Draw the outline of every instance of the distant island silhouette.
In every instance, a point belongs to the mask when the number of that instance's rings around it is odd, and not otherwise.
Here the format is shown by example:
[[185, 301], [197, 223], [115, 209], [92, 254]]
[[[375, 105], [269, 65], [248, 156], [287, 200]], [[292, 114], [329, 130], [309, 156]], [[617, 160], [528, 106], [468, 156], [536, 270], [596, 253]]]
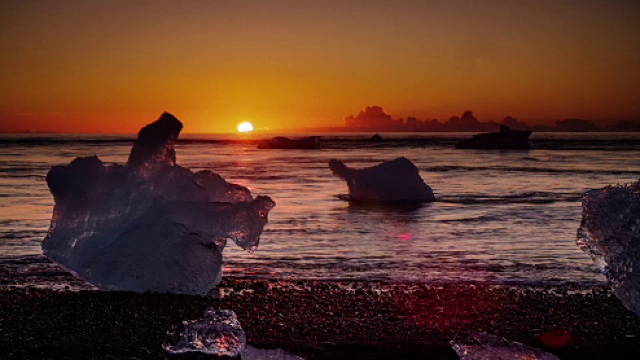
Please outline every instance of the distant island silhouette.
[[556, 120], [553, 125], [535, 125], [531, 126], [522, 121], [510, 116], [505, 117], [501, 122], [492, 121], [482, 122], [469, 109], [460, 116], [453, 116], [444, 122], [434, 119], [427, 119], [423, 120], [413, 117], [394, 119], [379, 106], [368, 106], [360, 111], [357, 116], [351, 115], [345, 118], [345, 131], [362, 132], [486, 132], [497, 131], [501, 125], [505, 125], [514, 130], [528, 130], [536, 132], [640, 132], [640, 121], [623, 120], [609, 126], [600, 127], [590, 120], [580, 119], [568, 119]]

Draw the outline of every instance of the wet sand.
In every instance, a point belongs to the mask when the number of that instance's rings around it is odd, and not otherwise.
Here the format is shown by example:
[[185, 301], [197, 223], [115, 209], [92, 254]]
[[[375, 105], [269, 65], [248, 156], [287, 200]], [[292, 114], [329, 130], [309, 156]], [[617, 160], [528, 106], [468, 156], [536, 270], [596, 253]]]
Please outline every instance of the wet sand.
[[207, 307], [235, 310], [250, 345], [263, 348], [281, 348], [308, 359], [458, 359], [448, 343], [455, 335], [473, 332], [485, 332], [540, 348], [564, 359], [635, 359], [640, 353], [640, 318], [626, 309], [604, 286], [592, 289], [562, 288], [516, 288], [496, 286], [454, 285], [433, 286], [366, 283], [285, 282], [225, 279], [214, 297], [120, 292], [47, 290], [0, 286], [0, 354], [7, 358], [52, 359], [123, 359], [212, 358], [202, 354], [170, 355], [161, 348], [169, 327], [183, 320], [199, 318]]

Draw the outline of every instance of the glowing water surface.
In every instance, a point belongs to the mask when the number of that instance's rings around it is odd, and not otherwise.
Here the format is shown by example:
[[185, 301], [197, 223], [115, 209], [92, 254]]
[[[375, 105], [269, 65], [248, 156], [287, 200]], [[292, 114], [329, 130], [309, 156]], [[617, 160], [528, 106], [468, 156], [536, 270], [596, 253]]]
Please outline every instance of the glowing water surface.
[[[456, 150], [453, 141], [469, 134], [398, 134], [387, 136], [393, 140], [379, 144], [367, 141], [369, 135], [343, 135], [325, 136], [322, 150], [258, 150], [253, 142], [218, 141], [216, 137], [185, 136], [176, 147], [178, 163], [195, 171], [206, 169], [219, 173], [228, 180], [248, 187], [254, 195], [266, 194], [278, 203], [272, 211], [258, 250], [252, 254], [230, 246], [225, 251], [224, 276], [253, 278], [344, 280], [372, 280], [402, 282], [469, 282], [505, 284], [603, 283], [605, 278], [597, 273], [592, 261], [574, 243], [581, 216], [581, 193], [610, 184], [636, 181], [640, 175], [640, 134], [534, 134], [532, 145], [537, 149], [526, 151]], [[22, 256], [27, 267], [30, 262], [41, 268], [40, 243], [48, 228], [53, 202], [44, 179], [50, 166], [67, 163], [77, 156], [97, 155], [106, 162], [125, 162], [131, 147], [131, 138], [111, 137], [56, 136], [47, 141], [3, 138], [0, 143], [0, 263]], [[401, 156], [407, 157], [414, 162], [438, 199], [435, 203], [412, 207], [357, 206], [336, 198], [347, 192], [346, 183], [332, 175], [327, 165], [329, 159], [336, 158], [353, 167], [364, 167]]]

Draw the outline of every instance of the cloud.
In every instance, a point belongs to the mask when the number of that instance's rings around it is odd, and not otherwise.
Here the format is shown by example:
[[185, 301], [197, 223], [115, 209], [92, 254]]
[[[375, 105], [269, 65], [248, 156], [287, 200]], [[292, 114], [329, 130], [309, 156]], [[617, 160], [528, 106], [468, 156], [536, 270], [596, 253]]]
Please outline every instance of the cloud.
[[598, 127], [592, 122], [587, 120], [579, 119], [565, 119], [561, 120], [556, 120], [555, 124], [558, 131], [565, 131], [569, 132], [582, 131], [599, 131]]
[[345, 117], [346, 126], [350, 128], [357, 128], [361, 129], [365, 128], [388, 129], [398, 126], [399, 122], [394, 120], [391, 116], [385, 113], [381, 107], [377, 106], [367, 106], [365, 109], [360, 111], [356, 117], [352, 115], [346, 118]]

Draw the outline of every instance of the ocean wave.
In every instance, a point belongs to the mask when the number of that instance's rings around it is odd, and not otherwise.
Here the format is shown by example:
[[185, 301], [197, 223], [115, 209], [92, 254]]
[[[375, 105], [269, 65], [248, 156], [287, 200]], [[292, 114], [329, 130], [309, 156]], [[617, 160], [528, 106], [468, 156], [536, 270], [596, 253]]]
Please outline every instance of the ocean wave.
[[[524, 193], [501, 195], [490, 195], [482, 193], [473, 193], [458, 195], [440, 195], [436, 197], [435, 203], [472, 204], [537, 204], [546, 204], [558, 202], [579, 202], [582, 198], [582, 193], [565, 193], [543, 192], [524, 192]], [[428, 203], [423, 204], [415, 203], [394, 203], [386, 204], [374, 203], [370, 204], [366, 203], [351, 203], [349, 207], [354, 209], [377, 210], [390, 210], [394, 211], [411, 210], [417, 210], [430, 204]], [[351, 201], [350, 194], [337, 194], [333, 197], [343, 201]], [[486, 218], [480, 218], [472, 221], [486, 221], [492, 219]], [[464, 219], [468, 221], [473, 220]]]
[[556, 173], [579, 174], [598, 174], [621, 175], [638, 175], [638, 171], [624, 170], [609, 170], [579, 169], [563, 169], [555, 168], [533, 167], [503, 166], [452, 166], [447, 165], [443, 166], [438, 166], [424, 167], [419, 169], [428, 172], [448, 172], [452, 171], [465, 172], [488, 171], [495, 172], [515, 172], [538, 173]]
[[[369, 135], [345, 136], [337, 134], [322, 135], [322, 147], [335, 149], [348, 148], [384, 148], [449, 147], [453, 148], [456, 142], [471, 136], [467, 133], [460, 133], [443, 135], [435, 133], [428, 134], [390, 135], [382, 141], [371, 140]], [[534, 150], [582, 150], [632, 151], [640, 150], [640, 137], [636, 137], [631, 133], [624, 137], [620, 138], [619, 134], [599, 133], [592, 133], [590, 137], [576, 139], [574, 134], [568, 134], [563, 138], [549, 138], [550, 134], [542, 134], [529, 140]], [[29, 147], [82, 145], [91, 146], [99, 146], [119, 144], [133, 144], [134, 136], [103, 136], [79, 135], [75, 136], [65, 135], [53, 135], [42, 137], [6, 137], [0, 139], [0, 148], [11, 148], [16, 146]], [[254, 145], [268, 137], [264, 135], [253, 139], [233, 139], [228, 134], [216, 139], [214, 134], [204, 137], [180, 138], [176, 144], [182, 145], [201, 144], [247, 144]], [[493, 151], [491, 150], [477, 150], [481, 151]]]
[[438, 196], [435, 202], [463, 204], [513, 204], [517, 203], [544, 204], [558, 202], [577, 202], [582, 200], [582, 193], [566, 193], [544, 192], [536, 191], [538, 192], [527, 192], [515, 194], [499, 195], [475, 194], [468, 194], [452, 196]]

